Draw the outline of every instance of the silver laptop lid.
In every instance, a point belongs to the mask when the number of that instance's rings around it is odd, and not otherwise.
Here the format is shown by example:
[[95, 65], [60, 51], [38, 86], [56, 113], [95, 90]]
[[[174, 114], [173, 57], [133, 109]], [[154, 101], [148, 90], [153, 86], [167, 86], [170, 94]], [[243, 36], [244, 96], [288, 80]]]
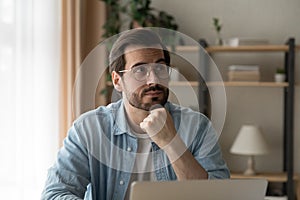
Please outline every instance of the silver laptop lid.
[[154, 182], [133, 182], [131, 185], [130, 200], [174, 200], [193, 200], [197, 199], [210, 200], [263, 200], [266, 193], [267, 181], [263, 179], [224, 179], [222, 180], [194, 180], [176, 181]]

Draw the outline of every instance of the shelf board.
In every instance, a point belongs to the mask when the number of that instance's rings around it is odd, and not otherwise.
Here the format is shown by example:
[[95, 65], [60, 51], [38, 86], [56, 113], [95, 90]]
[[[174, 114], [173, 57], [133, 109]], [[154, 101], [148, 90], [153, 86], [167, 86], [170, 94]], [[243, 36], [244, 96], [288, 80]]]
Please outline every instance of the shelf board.
[[[289, 48], [289, 46], [287, 45], [273, 45], [269, 44], [271, 45], [253, 45], [235, 46], [237, 47], [229, 46], [210, 46], [204, 49], [209, 53], [220, 52], [288, 52]], [[195, 52], [199, 51], [200, 46], [194, 45], [190, 45], [182, 46], [180, 45], [175, 47], [175, 51], [190, 52]], [[295, 50], [295, 51], [299, 51], [300, 49], [300, 45], [296, 45]], [[170, 46], [166, 47], [170, 50], [172, 49]]]
[[[185, 45], [178, 45], [180, 46], [175, 46], [175, 51], [188, 52], [195, 52], [199, 51], [200, 47], [201, 46], [193, 45], [189, 45], [183, 46]], [[168, 50], [172, 50], [172, 47], [168, 46], [167, 48]]]
[[191, 52], [199, 51], [199, 46], [177, 46], [176, 49], [176, 51], [180, 51]]
[[[271, 173], [259, 173], [255, 175], [245, 175], [242, 173], [236, 173], [232, 172], [231, 174], [231, 178], [234, 179], [253, 179], [262, 178], [266, 179], [271, 182], [286, 182], [287, 180], [287, 174], [285, 172]], [[298, 181], [299, 179], [299, 175], [295, 173], [293, 179]]]
[[288, 85], [288, 83], [286, 82], [281, 83], [271, 82], [257, 82], [239, 81], [231, 81], [227, 82], [208, 82], [207, 85], [210, 86], [222, 86], [224, 83], [224, 86], [229, 87], [287, 87]]
[[169, 86], [189, 86], [196, 87], [198, 86], [198, 82], [196, 81], [170, 81], [169, 84]]
[[[255, 82], [237, 81], [233, 81], [231, 82], [208, 82], [207, 85], [210, 86], [223, 86], [223, 85], [227, 87], [287, 87], [289, 83], [285, 82], [281, 83], [271, 82]], [[198, 86], [198, 82], [196, 81], [186, 82], [188, 81], [172, 81], [168, 84], [171, 86], [189, 86], [196, 87]]]
[[[288, 52], [289, 48], [288, 45], [248, 45], [246, 46], [239, 46], [235, 47], [229, 46], [210, 46], [206, 48], [206, 50], [208, 53], [219, 52], [260, 52]], [[298, 50], [300, 50], [300, 46], [298, 44], [295, 48], [296, 52]]]

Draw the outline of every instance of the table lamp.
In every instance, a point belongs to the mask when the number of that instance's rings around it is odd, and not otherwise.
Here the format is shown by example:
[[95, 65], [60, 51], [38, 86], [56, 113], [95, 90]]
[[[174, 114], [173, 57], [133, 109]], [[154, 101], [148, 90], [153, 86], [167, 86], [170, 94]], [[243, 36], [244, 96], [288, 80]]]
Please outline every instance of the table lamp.
[[255, 173], [255, 167], [254, 156], [267, 154], [269, 152], [267, 143], [266, 143], [264, 138], [259, 128], [259, 127], [252, 125], [243, 125], [240, 130], [230, 150], [231, 153], [236, 154], [249, 156], [247, 164], [247, 168], [244, 173], [246, 175], [254, 175]]

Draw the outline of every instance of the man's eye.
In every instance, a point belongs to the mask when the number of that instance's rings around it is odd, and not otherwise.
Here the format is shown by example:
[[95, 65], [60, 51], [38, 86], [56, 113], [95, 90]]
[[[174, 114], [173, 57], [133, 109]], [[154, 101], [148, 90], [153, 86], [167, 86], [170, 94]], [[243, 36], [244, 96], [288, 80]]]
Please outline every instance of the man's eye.
[[164, 67], [163, 65], [156, 65], [155, 69], [157, 70], [155, 71], [161, 71], [165, 68]]
[[146, 68], [147, 67], [141, 66], [137, 67], [135, 67], [133, 71], [135, 73], [145, 73], [147, 71]]
[[163, 64], [157, 64], [155, 67], [155, 71], [159, 72], [160, 71], [166, 71], [167, 70], [167, 66]]

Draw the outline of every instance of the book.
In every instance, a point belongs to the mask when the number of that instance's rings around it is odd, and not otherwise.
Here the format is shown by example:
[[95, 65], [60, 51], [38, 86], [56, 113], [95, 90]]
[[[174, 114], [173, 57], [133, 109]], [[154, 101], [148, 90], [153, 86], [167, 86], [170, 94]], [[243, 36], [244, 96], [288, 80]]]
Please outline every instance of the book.
[[228, 67], [228, 77], [229, 81], [259, 81], [260, 77], [259, 65], [232, 65]]
[[260, 79], [260, 72], [258, 71], [229, 71], [228, 73], [228, 77], [229, 81], [259, 81]]
[[228, 67], [229, 71], [259, 71], [259, 66], [257, 65], [232, 65]]

